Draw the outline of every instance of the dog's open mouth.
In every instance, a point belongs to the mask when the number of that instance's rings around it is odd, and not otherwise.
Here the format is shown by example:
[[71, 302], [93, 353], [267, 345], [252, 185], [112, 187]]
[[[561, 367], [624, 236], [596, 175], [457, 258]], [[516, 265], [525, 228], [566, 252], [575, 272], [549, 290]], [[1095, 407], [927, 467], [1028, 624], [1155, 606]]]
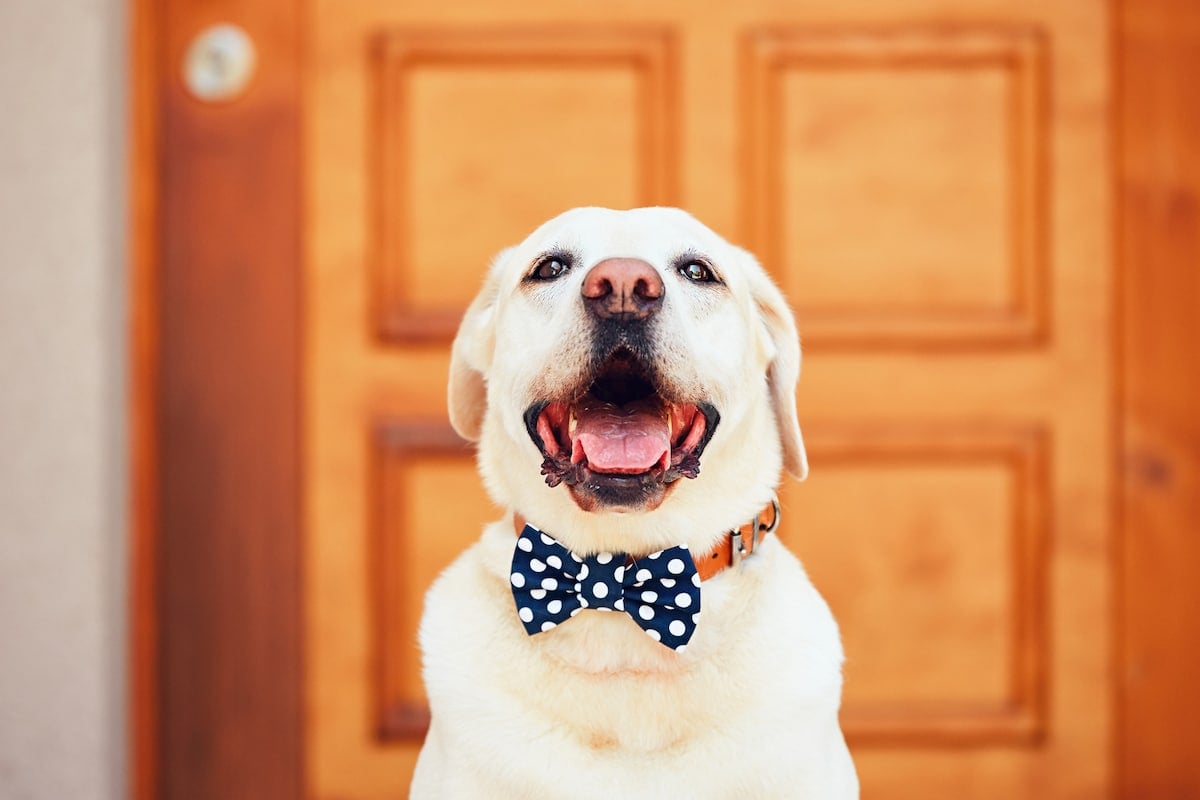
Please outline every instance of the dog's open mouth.
[[566, 482], [579, 505], [589, 511], [599, 506], [649, 509], [658, 505], [667, 487], [681, 477], [696, 478], [700, 469], [700, 457], [720, 419], [715, 407], [706, 403], [675, 402], [661, 394], [646, 367], [631, 351], [619, 347], [602, 363], [584, 394], [570, 401], [538, 401], [525, 410], [525, 421], [529, 434], [544, 456], [542, 473], [550, 487]]

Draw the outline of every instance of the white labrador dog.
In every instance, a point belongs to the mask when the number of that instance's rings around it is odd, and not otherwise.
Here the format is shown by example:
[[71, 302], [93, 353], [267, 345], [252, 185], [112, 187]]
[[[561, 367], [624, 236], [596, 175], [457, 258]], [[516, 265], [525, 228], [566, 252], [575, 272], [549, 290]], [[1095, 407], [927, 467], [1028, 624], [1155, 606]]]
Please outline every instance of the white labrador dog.
[[621, 211], [584, 207], [563, 213], [496, 258], [454, 341], [449, 390], [450, 420], [462, 436], [478, 442], [478, 462], [488, 490], [512, 515], [487, 526], [481, 538], [447, 569], [428, 593], [420, 635], [432, 721], [412, 782], [412, 798], [688, 798], [856, 798], [858, 781], [838, 723], [843, 655], [836, 622], [797, 560], [770, 532], [778, 518], [773, 501], [782, 466], [800, 479], [808, 470], [793, 398], [801, 359], [793, 317], [779, 291], [750, 254], [733, 246], [684, 212], [664, 207]]

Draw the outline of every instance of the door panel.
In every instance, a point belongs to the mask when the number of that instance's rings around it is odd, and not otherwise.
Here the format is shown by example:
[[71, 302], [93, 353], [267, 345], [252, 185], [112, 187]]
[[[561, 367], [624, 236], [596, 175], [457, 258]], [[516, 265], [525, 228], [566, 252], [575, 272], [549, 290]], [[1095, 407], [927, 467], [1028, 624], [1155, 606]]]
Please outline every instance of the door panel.
[[801, 519], [785, 533], [790, 547], [803, 555], [812, 577], [838, 612], [855, 686], [847, 688], [842, 721], [852, 738], [874, 744], [1029, 744], [1044, 730], [1045, 632], [1044, 584], [1047, 526], [1046, 437], [1040, 429], [947, 426], [845, 430], [823, 425], [809, 439], [809, 454], [825, 467], [805, 484], [787, 483], [781, 497]]
[[860, 345], [972, 345], [1035, 340], [1043, 331], [1045, 130], [1043, 123], [1046, 42], [1039, 28], [1016, 25], [957, 27], [914, 24], [838, 29], [766, 27], [746, 37], [743, 76], [747, 103], [743, 145], [750, 159], [747, 227], [767, 264], [779, 265], [782, 281], [804, 318], [806, 343]]
[[448, 433], [444, 406], [449, 339], [491, 256], [569, 205], [679, 204], [760, 255], [796, 307], [807, 359], [798, 402], [813, 466], [809, 482], [783, 486], [784, 538], [803, 561], [842, 625], [848, 655], [843, 720], [868, 798], [1097, 797], [1109, 786], [1108, 575], [1112, 263], [1108, 240], [1107, 21], [1103, 7], [1083, 2], [928, 5], [910, 0], [855, 4], [745, 2], [702, 12], [671, 0], [595, 5], [460, 3], [437, 8], [371, 0], [312, 3], [306, 170], [309, 200], [306, 428], [309, 788], [319, 799], [403, 797], [425, 722], [415, 638], [424, 588], [497, 515], [474, 477], [471, 451]]
[[384, 335], [397, 341], [451, 338], [461, 312], [479, 284], [480, 270], [500, 248], [514, 243], [514, 231], [529, 231], [563, 209], [581, 205], [628, 207], [671, 203], [676, 147], [673, 132], [676, 82], [667, 74], [674, 62], [672, 38], [655, 28], [621, 31], [590, 27], [488, 30], [465, 27], [433, 30], [398, 28], [380, 34], [372, 70], [379, 87], [376, 114], [378, 181], [379, 284], [374, 287]]

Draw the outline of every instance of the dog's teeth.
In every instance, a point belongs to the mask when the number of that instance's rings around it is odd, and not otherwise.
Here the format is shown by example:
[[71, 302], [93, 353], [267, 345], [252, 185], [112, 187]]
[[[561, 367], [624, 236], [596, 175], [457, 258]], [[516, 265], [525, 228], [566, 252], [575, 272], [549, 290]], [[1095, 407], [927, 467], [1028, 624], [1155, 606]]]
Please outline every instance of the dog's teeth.
[[578, 422], [574, 409], [572, 408], [569, 413], [568, 424], [568, 437], [573, 439]]

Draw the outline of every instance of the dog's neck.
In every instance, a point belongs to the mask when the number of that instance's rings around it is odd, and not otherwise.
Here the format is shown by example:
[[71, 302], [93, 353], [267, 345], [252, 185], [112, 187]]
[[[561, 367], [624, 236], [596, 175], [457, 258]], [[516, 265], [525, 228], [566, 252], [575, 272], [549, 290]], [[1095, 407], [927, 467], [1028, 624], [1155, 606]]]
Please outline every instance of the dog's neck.
[[[750, 555], [766, 536], [777, 528], [780, 517], [780, 509], [777, 500], [773, 498], [759, 513], [738, 528], [727, 531], [715, 546], [705, 553], [693, 556], [701, 581], [708, 581], [726, 569], [737, 565], [741, 560]], [[513, 526], [519, 536], [527, 524], [526, 518], [519, 513], [513, 512]], [[553, 535], [552, 531], [546, 533]]]

